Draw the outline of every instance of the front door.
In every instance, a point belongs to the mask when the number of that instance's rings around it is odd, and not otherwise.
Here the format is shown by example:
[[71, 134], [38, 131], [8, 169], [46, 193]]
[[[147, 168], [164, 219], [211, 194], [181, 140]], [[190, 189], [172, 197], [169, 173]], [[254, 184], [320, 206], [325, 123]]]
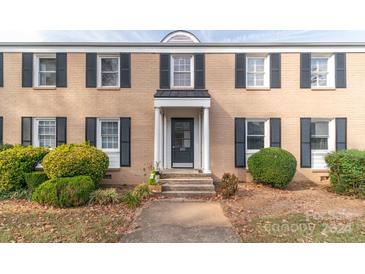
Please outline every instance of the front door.
[[194, 168], [194, 133], [193, 129], [194, 125], [194, 121], [193, 118], [172, 118], [172, 124], [171, 133], [172, 141], [171, 139], [172, 149], [172, 168]]

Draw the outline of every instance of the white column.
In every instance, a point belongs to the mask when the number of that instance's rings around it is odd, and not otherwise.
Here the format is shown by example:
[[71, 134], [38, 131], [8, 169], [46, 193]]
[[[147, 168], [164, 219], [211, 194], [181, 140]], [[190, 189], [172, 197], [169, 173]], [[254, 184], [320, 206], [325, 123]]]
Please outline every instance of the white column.
[[155, 119], [154, 138], [154, 160], [153, 165], [154, 165], [159, 162], [160, 162], [160, 126], [160, 109], [159, 107], [155, 107]]
[[164, 122], [163, 117], [163, 111], [160, 111], [160, 141], [159, 158], [159, 168], [162, 169], [163, 169], [163, 158], [164, 160], [163, 153], [163, 145], [164, 141], [163, 126]]
[[210, 168], [210, 153], [209, 134], [209, 108], [204, 108], [203, 111], [203, 151], [202, 155], [203, 159], [203, 173], [211, 173]]

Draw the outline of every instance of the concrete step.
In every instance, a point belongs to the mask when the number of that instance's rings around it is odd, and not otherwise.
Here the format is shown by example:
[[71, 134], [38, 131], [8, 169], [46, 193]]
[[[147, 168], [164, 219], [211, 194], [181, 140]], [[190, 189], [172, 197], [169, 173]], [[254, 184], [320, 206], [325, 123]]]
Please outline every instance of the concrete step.
[[164, 191], [163, 190], [162, 195], [166, 196], [177, 197], [210, 197], [215, 195], [216, 194], [215, 191]]
[[215, 191], [214, 185], [212, 184], [200, 184], [196, 185], [190, 184], [175, 184], [169, 185], [171, 184], [164, 184], [166, 185], [162, 185], [162, 188], [163, 192], [168, 191], [192, 191], [196, 192], [207, 191]]
[[161, 179], [178, 178], [204, 178], [208, 177], [208, 179], [211, 175], [212, 174], [198, 173], [191, 173], [186, 172], [182, 173], [161, 173], [160, 176]]
[[213, 179], [208, 177], [203, 177], [201, 178], [171, 178], [159, 179], [159, 183], [163, 185], [164, 184], [172, 184], [170, 185], [177, 184], [190, 184], [194, 185], [209, 184], [213, 184]]

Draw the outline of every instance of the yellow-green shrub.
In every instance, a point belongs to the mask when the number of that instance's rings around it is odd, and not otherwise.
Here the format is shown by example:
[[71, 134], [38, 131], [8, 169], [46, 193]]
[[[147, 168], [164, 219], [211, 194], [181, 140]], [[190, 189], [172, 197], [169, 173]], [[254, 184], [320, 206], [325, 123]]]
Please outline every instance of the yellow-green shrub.
[[39, 147], [37, 149], [31, 146], [25, 147], [18, 145], [0, 152], [0, 191], [6, 191], [15, 190], [25, 186], [24, 173], [30, 172], [34, 169], [38, 162], [41, 162], [44, 157], [48, 152], [48, 149]]
[[58, 147], [50, 152], [43, 160], [43, 169], [49, 178], [70, 177], [79, 176], [81, 175], [90, 176], [93, 181], [97, 183], [103, 178], [107, 171], [109, 163], [108, 156], [100, 150], [87, 144], [66, 144]]

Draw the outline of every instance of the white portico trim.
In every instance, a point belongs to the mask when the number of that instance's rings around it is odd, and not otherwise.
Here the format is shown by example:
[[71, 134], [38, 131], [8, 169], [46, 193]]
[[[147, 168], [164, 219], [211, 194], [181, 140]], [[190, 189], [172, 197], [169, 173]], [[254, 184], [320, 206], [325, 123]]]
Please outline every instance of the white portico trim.
[[203, 173], [211, 173], [210, 166], [210, 148], [209, 137], [210, 133], [209, 118], [209, 112], [211, 100], [209, 94], [206, 92], [208, 96], [196, 94], [192, 96], [201, 96], [198, 98], [190, 96], [186, 97], [177, 97], [182, 95], [180, 94], [176, 95], [159, 97], [155, 95], [154, 106], [155, 121], [154, 138], [154, 162], [160, 170], [178, 167], [173, 165], [172, 146], [173, 148], [173, 119], [188, 119], [194, 121], [190, 132], [193, 132], [191, 139], [186, 140], [190, 147], [190, 141], [193, 149], [193, 155], [192, 168], [202, 170]]

